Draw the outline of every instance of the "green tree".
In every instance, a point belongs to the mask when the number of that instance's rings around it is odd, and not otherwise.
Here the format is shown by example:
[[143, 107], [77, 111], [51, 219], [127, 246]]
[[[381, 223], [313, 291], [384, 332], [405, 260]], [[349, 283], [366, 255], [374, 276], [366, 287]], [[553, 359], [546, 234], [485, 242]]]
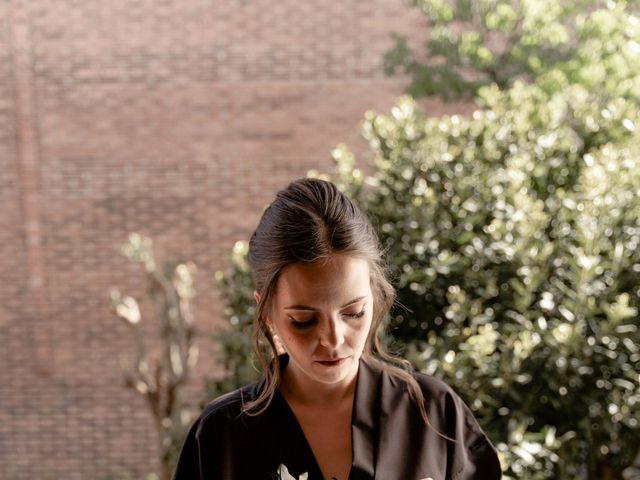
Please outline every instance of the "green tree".
[[[418, 2], [429, 15], [438, 9], [432, 21], [464, 36], [463, 17], [473, 7], [475, 16], [469, 19], [491, 29], [503, 22], [490, 16], [514, 17], [505, 7], [511, 6], [516, 15], [511, 27], [514, 45], [528, 46], [524, 54], [513, 46], [494, 66], [507, 72], [490, 75], [469, 60], [451, 61], [444, 65], [462, 80], [473, 79], [458, 90], [472, 92], [477, 109], [471, 116], [424, 117], [410, 97], [402, 97], [388, 115], [367, 113], [363, 130], [372, 150], [372, 174], [364, 175], [344, 145], [333, 151], [338, 170], [333, 179], [369, 213], [377, 227], [391, 264], [400, 302], [388, 319], [390, 339], [420, 370], [443, 377], [465, 398], [499, 449], [506, 478], [619, 479], [623, 468], [631, 464], [640, 443], [640, 330], [640, 68], [640, 21], [626, 2], [555, 4], [551, 2]], [[249, 273], [241, 271], [242, 255], [236, 255], [232, 272], [225, 276], [229, 318], [247, 310], [252, 298], [228, 295], [237, 281], [245, 288]], [[440, 87], [426, 86], [419, 93], [446, 93], [447, 79]], [[558, 31], [562, 24], [567, 41], [553, 43], [551, 32]], [[462, 49], [463, 38], [454, 37], [447, 48]], [[488, 51], [493, 43], [480, 36]]]
[[[637, 136], [620, 145], [605, 143], [580, 154], [574, 129], [560, 127], [574, 117], [571, 106], [581, 108], [574, 97], [539, 103], [528, 86], [519, 84], [505, 93], [492, 88], [482, 92], [487, 105], [469, 118], [453, 116], [427, 120], [420, 115], [410, 99], [401, 99], [390, 116], [369, 114], [364, 130], [377, 154], [374, 174], [369, 178], [353, 172], [349, 152], [337, 150], [343, 186], [375, 218], [390, 261], [403, 308], [396, 309], [390, 320], [391, 333], [406, 349], [406, 356], [421, 370], [444, 377], [467, 400], [499, 446], [507, 474], [515, 478], [585, 478], [585, 467], [591, 479], [606, 478], [607, 467], [619, 470], [630, 463], [640, 438], [637, 420], [640, 414], [638, 309], [640, 302], [640, 198], [640, 150]], [[554, 124], [539, 122], [557, 108], [571, 116]], [[555, 168], [548, 168], [547, 156], [559, 160]], [[639, 122], [638, 112], [625, 112]], [[530, 114], [513, 121], [524, 110]], [[624, 115], [615, 128], [623, 128]]]
[[[615, 68], [614, 77], [619, 77], [621, 69], [634, 69], [625, 49], [620, 49], [622, 37], [628, 37], [626, 21], [631, 10], [638, 10], [634, 3], [591, 0], [558, 1], [554, 0], [411, 0], [413, 4], [424, 12], [428, 27], [424, 52], [413, 52], [406, 37], [394, 33], [395, 47], [385, 55], [384, 66], [387, 73], [404, 72], [413, 79], [408, 92], [415, 96], [440, 95], [446, 98], [474, 97], [480, 87], [493, 84], [502, 89], [508, 88], [517, 80], [531, 81], [568, 61], [574, 63], [576, 79], [587, 83], [598, 83]], [[628, 49], [633, 50], [638, 46], [628, 45]]]

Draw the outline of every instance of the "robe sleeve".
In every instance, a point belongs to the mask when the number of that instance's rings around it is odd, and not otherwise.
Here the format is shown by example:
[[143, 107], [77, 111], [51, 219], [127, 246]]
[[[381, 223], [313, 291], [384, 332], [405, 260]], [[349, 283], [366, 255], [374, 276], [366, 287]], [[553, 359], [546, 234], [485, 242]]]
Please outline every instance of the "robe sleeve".
[[[436, 403], [440, 412], [438, 425], [435, 426], [442, 433], [452, 438], [453, 441], [447, 441], [448, 472], [450, 472], [451, 480], [497, 480], [501, 478], [501, 466], [495, 449], [475, 418], [468, 406], [462, 400], [449, 386], [438, 380], [431, 377], [427, 380], [431, 383], [428, 394], [432, 395], [436, 392]], [[424, 385], [425, 380], [420, 378], [419, 382]], [[438, 386], [433, 388], [434, 383]]]
[[199, 425], [199, 421], [196, 421], [191, 427], [183, 445], [175, 471], [172, 480], [202, 480], [199, 449], [196, 434]]
[[[496, 451], [469, 409], [452, 388], [437, 378], [417, 372], [412, 372], [424, 396], [428, 425], [426, 425], [417, 405], [410, 395], [407, 384], [366, 364], [358, 381], [356, 418], [359, 436], [354, 436], [354, 459], [358, 460], [359, 471], [365, 473], [356, 478], [372, 478], [406, 480], [500, 480], [501, 468]], [[372, 457], [375, 468], [368, 468]], [[371, 443], [371, 453], [366, 447]]]
[[239, 459], [238, 451], [246, 450], [248, 440], [243, 421], [239, 419], [241, 404], [241, 395], [240, 391], [234, 391], [215, 400], [208, 405], [191, 427], [184, 442], [172, 480], [219, 480], [233, 478], [242, 478], [241, 470], [246, 463]]

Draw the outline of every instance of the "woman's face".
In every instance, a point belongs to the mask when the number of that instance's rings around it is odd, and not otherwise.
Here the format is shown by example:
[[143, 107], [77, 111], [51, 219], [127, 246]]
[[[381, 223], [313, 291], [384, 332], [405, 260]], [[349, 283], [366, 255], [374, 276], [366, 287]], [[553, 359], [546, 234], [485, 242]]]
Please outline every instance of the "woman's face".
[[283, 269], [279, 277], [276, 293], [268, 321], [276, 332], [284, 348], [289, 355], [289, 363], [284, 373], [300, 387], [316, 387], [320, 384], [331, 386], [348, 385], [356, 376], [360, 359], [372, 324], [373, 299], [370, 284], [369, 266], [367, 261], [342, 255], [332, 255], [328, 259], [309, 264], [293, 264]]

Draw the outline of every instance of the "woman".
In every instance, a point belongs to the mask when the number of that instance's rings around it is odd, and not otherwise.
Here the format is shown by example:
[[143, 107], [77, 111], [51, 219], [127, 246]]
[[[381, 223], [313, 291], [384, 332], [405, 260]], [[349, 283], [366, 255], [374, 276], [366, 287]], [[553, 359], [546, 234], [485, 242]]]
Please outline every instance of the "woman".
[[[189, 432], [178, 463], [174, 480], [261, 479], [351, 480], [368, 479], [397, 480], [431, 480], [498, 479], [501, 474], [496, 452], [465, 404], [445, 383], [414, 371], [384, 352], [377, 336], [382, 320], [394, 303], [394, 290], [385, 276], [378, 239], [370, 223], [356, 205], [329, 182], [301, 178], [282, 190], [264, 213], [249, 245], [249, 262], [255, 279], [257, 310], [254, 332], [254, 347], [266, 375], [258, 382], [220, 397], [209, 404]], [[264, 356], [265, 341], [271, 354]]]

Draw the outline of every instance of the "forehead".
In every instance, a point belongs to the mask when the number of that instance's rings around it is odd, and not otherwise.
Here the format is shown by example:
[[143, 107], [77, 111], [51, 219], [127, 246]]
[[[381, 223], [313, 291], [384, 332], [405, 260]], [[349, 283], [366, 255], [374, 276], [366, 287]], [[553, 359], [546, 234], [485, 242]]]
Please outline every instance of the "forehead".
[[314, 307], [343, 305], [355, 298], [370, 294], [370, 276], [369, 265], [366, 260], [342, 255], [332, 255], [326, 259], [311, 263], [289, 265], [282, 270], [277, 284], [276, 299], [278, 307], [289, 303], [302, 304]]

